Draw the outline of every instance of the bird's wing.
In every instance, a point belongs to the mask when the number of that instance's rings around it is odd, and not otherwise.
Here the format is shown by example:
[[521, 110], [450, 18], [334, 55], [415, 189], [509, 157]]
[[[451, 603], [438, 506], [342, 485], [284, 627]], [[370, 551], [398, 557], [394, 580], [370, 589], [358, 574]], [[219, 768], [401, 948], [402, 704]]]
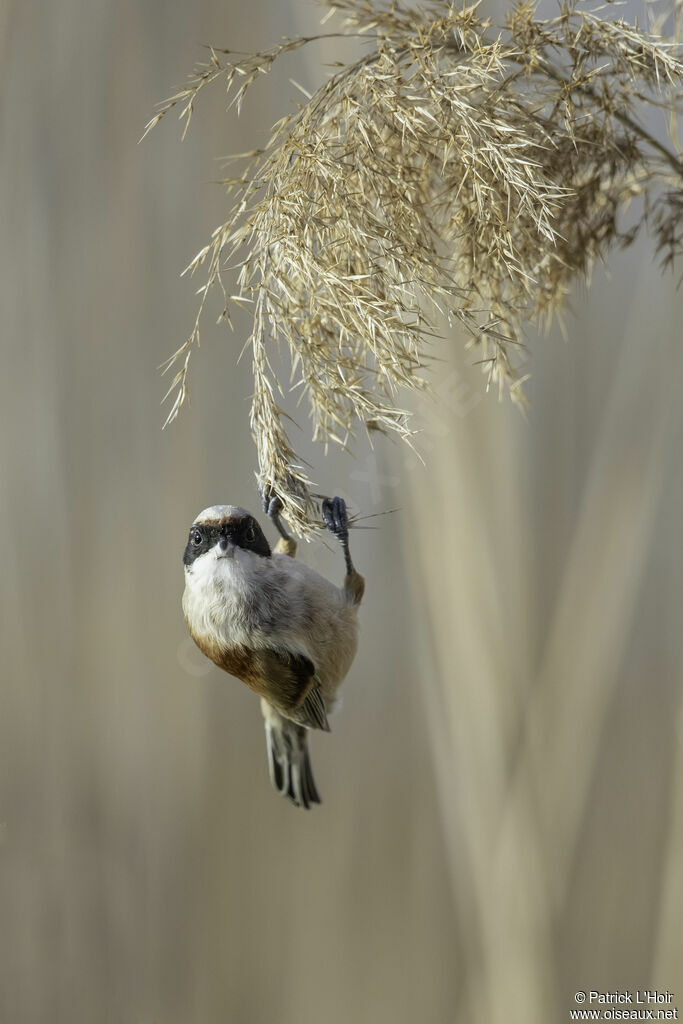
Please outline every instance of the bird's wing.
[[266, 649], [253, 652], [252, 672], [258, 677], [258, 685], [255, 689], [287, 718], [303, 726], [330, 731], [320, 686], [315, 677], [315, 667], [307, 656], [282, 649]]
[[320, 685], [315, 677], [315, 666], [307, 656], [282, 648], [271, 648], [255, 650], [235, 645], [225, 646], [217, 643], [213, 637], [198, 634], [191, 630], [193, 638], [202, 651], [221, 668], [244, 682], [288, 719], [303, 726], [330, 731]]

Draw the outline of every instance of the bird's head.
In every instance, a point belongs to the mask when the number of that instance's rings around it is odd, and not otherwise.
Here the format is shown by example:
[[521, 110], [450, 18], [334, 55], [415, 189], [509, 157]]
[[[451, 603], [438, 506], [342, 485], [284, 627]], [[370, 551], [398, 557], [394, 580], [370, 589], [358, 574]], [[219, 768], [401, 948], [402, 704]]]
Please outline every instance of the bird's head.
[[183, 558], [186, 571], [193, 571], [199, 560], [203, 560], [201, 564], [212, 563], [219, 559], [239, 557], [241, 552], [250, 552], [255, 556], [270, 557], [271, 549], [257, 521], [248, 511], [237, 506], [225, 505], [208, 507], [198, 515], [192, 524]]

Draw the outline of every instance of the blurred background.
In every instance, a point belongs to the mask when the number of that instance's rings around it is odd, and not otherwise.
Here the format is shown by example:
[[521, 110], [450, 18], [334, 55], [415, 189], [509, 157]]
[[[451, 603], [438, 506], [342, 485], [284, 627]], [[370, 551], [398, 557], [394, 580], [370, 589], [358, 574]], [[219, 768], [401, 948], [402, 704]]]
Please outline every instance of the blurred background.
[[[248, 417], [249, 361], [235, 364], [249, 325], [238, 321], [235, 336], [206, 322], [192, 368], [190, 405], [163, 434], [159, 364], [184, 340], [196, 312], [195, 283], [177, 276], [224, 216], [216, 156], [255, 147], [299, 94], [288, 78], [315, 89], [328, 62], [348, 53], [329, 44], [298, 54], [253, 89], [240, 119], [226, 115], [220, 87], [203, 95], [185, 143], [170, 119], [136, 145], [154, 105], [182, 82], [207, 43], [244, 50], [266, 48], [281, 36], [315, 32], [321, 11], [297, 0], [215, 0], [63, 0], [58, 4], [5, 0], [0, 9], [0, 302], [3, 310], [1, 400], [0, 1020], [5, 1024], [313, 1024], [317, 1022], [536, 1024], [568, 1020], [576, 989], [669, 988], [683, 1001], [683, 558], [683, 376], [680, 350], [683, 296], [653, 262], [647, 237], [574, 293], [566, 333], [529, 338], [529, 416], [484, 392], [484, 379], [458, 338], [441, 346], [436, 401], [418, 413], [424, 464], [395, 445], [359, 446], [353, 460], [300, 443], [322, 492], [345, 494], [365, 514], [400, 508], [352, 535], [354, 558], [367, 580], [362, 641], [331, 736], [312, 737], [313, 762], [324, 805], [306, 814], [278, 797], [269, 785], [259, 704], [248, 690], [205, 662], [188, 640], [181, 612], [182, 552], [189, 523], [204, 506], [223, 501], [258, 509]], [[341, 579], [340, 552], [319, 542], [300, 551], [308, 564]]]

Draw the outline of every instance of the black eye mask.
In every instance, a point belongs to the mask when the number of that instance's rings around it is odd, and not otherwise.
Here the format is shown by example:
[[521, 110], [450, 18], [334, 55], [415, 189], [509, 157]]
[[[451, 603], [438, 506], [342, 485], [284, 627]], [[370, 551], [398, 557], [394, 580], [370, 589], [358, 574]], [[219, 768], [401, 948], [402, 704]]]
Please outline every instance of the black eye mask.
[[220, 523], [201, 523], [191, 527], [188, 540], [183, 557], [184, 566], [190, 566], [201, 555], [212, 549], [219, 541], [221, 536], [225, 536], [234, 545], [263, 557], [269, 557], [271, 553], [270, 547], [259, 525], [253, 517], [249, 516], [237, 520]]

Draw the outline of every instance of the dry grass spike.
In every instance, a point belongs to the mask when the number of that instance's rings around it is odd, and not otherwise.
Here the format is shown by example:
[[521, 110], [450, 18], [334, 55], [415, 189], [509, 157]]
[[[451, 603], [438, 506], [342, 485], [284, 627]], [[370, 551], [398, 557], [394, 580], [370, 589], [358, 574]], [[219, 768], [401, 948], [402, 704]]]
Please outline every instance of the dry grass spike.
[[[220, 80], [238, 113], [250, 85], [288, 53], [328, 36], [359, 36], [368, 52], [334, 70], [313, 95], [277, 123], [265, 148], [239, 156], [241, 171], [223, 181], [230, 204], [226, 220], [187, 268], [207, 274], [194, 329], [166, 366], [175, 368], [168, 421], [176, 417], [186, 395], [188, 367], [208, 292], [217, 286], [225, 298], [223, 316], [229, 320], [230, 303], [247, 304], [254, 316], [249, 345], [255, 374], [251, 421], [258, 456], [258, 476], [284, 503], [286, 517], [300, 536], [310, 534], [315, 507], [311, 482], [289, 439], [269, 352], [283, 342], [292, 360], [293, 383], [309, 408], [314, 439], [347, 446], [359, 426], [410, 439], [409, 415], [399, 406], [400, 391], [424, 387], [432, 336], [446, 320], [464, 324], [491, 386], [508, 389], [519, 401], [519, 344], [525, 323], [546, 321], [560, 310], [574, 278], [587, 276], [612, 247], [630, 245], [640, 224], [650, 225], [656, 249], [666, 265], [680, 252], [683, 217], [683, 168], [672, 131], [681, 107], [683, 72], [680, 44], [665, 34], [668, 23], [678, 26], [681, 6], [659, 13], [651, 33], [616, 18], [615, 4], [595, 10], [580, 2], [562, 2], [555, 17], [540, 20], [532, 3], [513, 3], [504, 25], [494, 26], [473, 7], [434, 2], [415, 8], [381, 0], [334, 0], [340, 31], [284, 40], [269, 50], [244, 57], [212, 48], [207, 62], [196, 67], [186, 86], [158, 109], [146, 131], [177, 107], [186, 133], [197, 98], [205, 87]], [[669, 114], [671, 142], [648, 131], [641, 122], [659, 105]], [[239, 266], [237, 293], [229, 295], [222, 278], [226, 266]], [[626, 222], [626, 209], [637, 199], [633, 223]]]

